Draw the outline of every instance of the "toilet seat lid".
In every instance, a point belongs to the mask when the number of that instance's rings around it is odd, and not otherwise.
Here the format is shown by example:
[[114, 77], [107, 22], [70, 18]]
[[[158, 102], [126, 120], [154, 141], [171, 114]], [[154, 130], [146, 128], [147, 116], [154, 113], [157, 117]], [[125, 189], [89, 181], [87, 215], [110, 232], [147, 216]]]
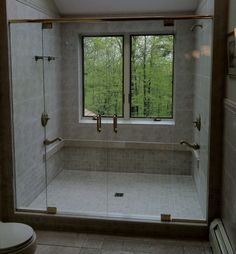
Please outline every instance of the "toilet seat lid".
[[24, 224], [18, 223], [0, 223], [0, 250], [7, 249], [15, 248], [16, 247], [26, 243], [28, 241], [33, 237], [34, 233], [33, 229], [29, 226]]

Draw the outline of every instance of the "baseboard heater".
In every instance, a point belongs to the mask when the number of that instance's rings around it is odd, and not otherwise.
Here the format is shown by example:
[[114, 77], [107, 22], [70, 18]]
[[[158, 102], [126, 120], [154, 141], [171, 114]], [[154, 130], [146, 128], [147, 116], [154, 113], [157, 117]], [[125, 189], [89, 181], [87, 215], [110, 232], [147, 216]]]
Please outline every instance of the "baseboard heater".
[[222, 222], [221, 219], [216, 219], [211, 223], [210, 228], [210, 233], [209, 238], [212, 249], [214, 254], [234, 254], [234, 253], [227, 235]]

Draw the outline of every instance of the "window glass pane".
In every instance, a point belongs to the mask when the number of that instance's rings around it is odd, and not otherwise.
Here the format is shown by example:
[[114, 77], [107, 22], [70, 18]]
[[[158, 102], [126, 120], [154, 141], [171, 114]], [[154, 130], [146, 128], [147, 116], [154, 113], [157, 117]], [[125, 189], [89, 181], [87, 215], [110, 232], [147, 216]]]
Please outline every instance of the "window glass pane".
[[132, 36], [131, 39], [131, 117], [148, 117], [171, 118], [173, 117], [173, 100], [172, 102], [173, 94], [173, 81], [173, 51], [174, 35], [149, 35], [143, 36]]
[[83, 61], [84, 66], [83, 70], [84, 100], [84, 116], [91, 116], [99, 114], [106, 116], [113, 116], [115, 113], [119, 116], [123, 116], [123, 37], [119, 36], [105, 36], [101, 37], [83, 37]]

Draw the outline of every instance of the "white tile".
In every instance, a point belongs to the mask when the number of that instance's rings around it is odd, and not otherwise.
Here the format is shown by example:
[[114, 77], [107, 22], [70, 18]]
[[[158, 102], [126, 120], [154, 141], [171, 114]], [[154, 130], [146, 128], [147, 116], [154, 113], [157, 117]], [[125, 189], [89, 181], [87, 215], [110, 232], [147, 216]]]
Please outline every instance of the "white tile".
[[[48, 204], [57, 207], [58, 211], [63, 212], [75, 213], [89, 215], [93, 215], [141, 218], [147, 218], [159, 220], [161, 213], [170, 213], [173, 218], [186, 219], [204, 219], [202, 213], [194, 183], [191, 176], [166, 175], [135, 173], [116, 173], [88, 171], [64, 170], [48, 185]], [[45, 190], [31, 203], [30, 208], [42, 208], [45, 200]], [[124, 197], [114, 197], [115, 193], [124, 193]], [[99, 241], [104, 239], [89, 239]]]

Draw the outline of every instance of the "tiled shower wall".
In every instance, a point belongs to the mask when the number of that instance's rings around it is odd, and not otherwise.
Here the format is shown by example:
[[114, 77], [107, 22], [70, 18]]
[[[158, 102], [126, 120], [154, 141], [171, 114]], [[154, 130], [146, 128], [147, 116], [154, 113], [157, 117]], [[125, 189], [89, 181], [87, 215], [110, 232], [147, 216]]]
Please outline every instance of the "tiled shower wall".
[[[67, 139], [94, 140], [131, 141], [144, 142], [178, 143], [183, 139], [192, 142], [193, 98], [193, 59], [186, 55], [193, 50], [194, 35], [189, 31], [194, 22], [183, 22], [177, 21], [174, 27], [164, 27], [162, 22], [151, 22], [124, 22], [100, 24], [62, 24], [62, 37], [63, 71], [62, 75], [63, 89], [65, 90], [63, 104], [63, 126], [64, 128], [63, 137]], [[119, 34], [132, 32], [141, 33], [175, 33], [175, 66], [174, 87], [175, 123], [170, 125], [142, 125], [132, 124], [134, 125], [122, 124], [118, 125], [118, 133], [114, 134], [111, 124], [103, 124], [101, 133], [96, 132], [96, 124], [80, 123], [79, 116], [80, 105], [79, 96], [79, 85], [81, 78], [81, 64], [79, 60], [79, 35], [83, 34], [98, 35], [100, 31], [101, 34]], [[65, 148], [65, 168], [72, 169], [86, 169], [91, 170], [91, 166], [98, 170], [103, 170], [106, 168], [109, 170], [135, 172], [178, 174], [190, 174], [191, 166], [191, 157], [189, 152], [163, 151], [151, 151], [121, 150], [91, 149]], [[102, 159], [104, 156], [108, 158], [108, 161]], [[141, 161], [138, 168], [137, 161]], [[118, 162], [112, 166], [113, 161]], [[95, 163], [97, 161], [102, 163]]]
[[[193, 59], [186, 55], [193, 50], [193, 44], [194, 37], [190, 30], [193, 23], [192, 21], [176, 21], [174, 27], [164, 27], [163, 21], [149, 21], [147, 22], [118, 22], [95, 24], [62, 24], [62, 45], [63, 63], [62, 84], [65, 91], [64, 96], [63, 108], [64, 138], [69, 139], [105, 140], [126, 141], [154, 142], [171, 143], [179, 143], [180, 139], [192, 140], [192, 125], [193, 85], [193, 80], [192, 76], [193, 70]], [[81, 81], [81, 72], [77, 72], [82, 68], [79, 59], [79, 35], [84, 34], [121, 34], [130, 32], [135, 33], [175, 33], [175, 71], [174, 84], [175, 124], [170, 125], [154, 124], [147, 125], [129, 124], [118, 124], [118, 134], [113, 133], [112, 124], [103, 124], [101, 133], [96, 132], [96, 121], [94, 124], [82, 123], [79, 120], [80, 101], [79, 100], [79, 84]]]
[[[200, 145], [200, 149], [197, 157], [193, 154], [193, 174], [195, 182], [199, 197], [199, 201], [201, 205], [203, 214], [206, 215], [207, 211], [208, 189], [208, 171], [209, 143], [210, 114], [211, 85], [212, 43], [213, 24], [211, 20], [202, 20], [197, 22], [198, 25], [202, 25], [202, 28], [196, 27], [194, 32], [195, 36], [195, 48], [193, 52], [193, 55], [195, 59], [194, 72], [194, 120], [200, 116], [201, 118], [201, 129], [199, 132], [195, 127], [194, 132], [194, 141]], [[198, 10], [199, 14], [207, 14], [211, 13], [213, 1], [203, 1]]]
[[28, 201], [33, 199], [38, 192], [45, 186], [45, 181], [43, 157], [44, 148], [42, 142], [44, 138], [44, 131], [40, 124], [39, 117], [44, 106], [43, 103], [43, 77], [42, 73], [43, 67], [42, 62], [37, 62], [33, 59], [35, 55], [42, 55], [42, 38], [41, 26], [38, 24], [29, 24], [23, 25], [21, 24], [11, 25], [11, 39], [12, 61], [12, 81], [13, 103], [14, 136], [15, 154], [16, 182], [17, 202], [18, 206], [22, 205], [26, 205]]
[[[41, 124], [40, 117], [45, 108], [51, 118], [47, 127], [47, 138], [51, 139], [63, 135], [60, 128], [61, 114], [61, 98], [60, 75], [61, 71], [60, 28], [59, 26], [54, 27], [50, 32], [42, 29], [42, 24], [12, 24], [11, 29], [12, 69], [13, 112], [14, 122], [15, 165], [16, 171], [16, 180], [17, 206], [27, 206], [46, 186], [46, 180], [49, 182], [58, 172], [61, 168], [62, 163], [60, 159], [62, 153], [58, 153], [47, 161], [47, 165], [50, 172], [47, 179], [46, 178], [46, 171], [44, 159], [44, 150], [43, 141], [45, 138], [45, 131]], [[43, 56], [43, 49], [46, 56], [55, 56], [57, 60], [49, 62], [44, 60], [44, 66], [45, 72], [43, 72], [43, 60], [35, 61], [35, 56]]]
[[174, 151], [151, 149], [127, 149], [123, 148], [121, 149], [113, 148], [105, 149], [107, 148], [69, 147], [63, 148], [64, 154], [64, 168], [71, 170], [80, 170], [118, 172], [133, 173], [143, 173], [162, 174], [185, 175], [191, 175], [191, 151]]
[[[42, 64], [36, 64], [33, 60], [34, 55], [42, 53], [42, 34], [40, 34], [40, 25], [34, 25], [18, 27], [19, 32], [13, 28], [11, 36], [14, 36], [13, 50], [15, 50], [16, 55], [12, 57], [12, 66], [14, 70], [18, 69], [12, 78], [12, 85], [11, 89], [13, 93], [13, 99], [17, 99], [12, 102], [13, 119], [15, 120], [13, 137], [15, 138], [14, 142], [16, 146], [14, 148], [15, 156], [15, 175], [18, 181], [16, 188], [19, 192], [17, 196], [17, 202], [19, 206], [28, 204], [45, 185], [45, 170], [42, 166], [42, 156], [43, 150], [42, 145], [43, 131], [39, 126], [40, 119], [39, 115], [42, 104], [42, 93], [41, 89], [42, 75]], [[53, 1], [39, 0], [5, 0], [1, 1], [2, 5], [6, 4], [6, 12], [1, 14], [6, 20], [21, 19], [33, 19], [54, 18], [58, 17], [58, 11]], [[5, 176], [9, 175], [9, 178], [4, 179], [5, 185], [9, 191], [6, 195], [6, 201], [10, 200], [11, 187], [11, 180], [12, 172], [5, 172]], [[11, 104], [8, 100], [8, 90], [10, 90], [10, 85], [6, 83], [4, 94], [7, 103]], [[5, 79], [8, 79], [6, 60], [5, 65], [1, 70], [5, 70], [4, 75]], [[4, 168], [10, 171], [12, 166], [7, 166]], [[8, 56], [7, 51], [3, 49], [4, 55]], [[7, 37], [7, 32], [4, 31], [3, 36]], [[7, 110], [7, 105], [3, 108]], [[4, 119], [8, 119], [2, 114]], [[10, 130], [11, 124], [8, 122]], [[13, 150], [9, 149], [9, 153]], [[11, 115], [9, 110], [8, 115]], [[1, 11], [5, 10], [1, 8]]]

